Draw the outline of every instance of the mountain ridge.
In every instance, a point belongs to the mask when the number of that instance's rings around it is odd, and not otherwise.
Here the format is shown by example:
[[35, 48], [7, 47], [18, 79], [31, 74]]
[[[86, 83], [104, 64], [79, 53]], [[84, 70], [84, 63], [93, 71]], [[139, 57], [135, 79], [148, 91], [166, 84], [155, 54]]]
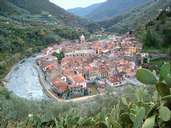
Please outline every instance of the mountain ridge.
[[96, 3], [98, 4], [94, 4], [84, 8], [85, 7], [80, 7], [69, 9], [67, 11], [75, 15], [79, 16], [84, 17], [89, 14], [101, 5], [103, 3]]
[[[82, 13], [84, 17], [88, 19], [97, 22], [95, 21], [100, 21], [107, 20], [114, 17], [122, 14], [123, 13], [127, 12], [129, 10], [142, 5], [149, 1], [153, 1], [151, 0], [123, 0], [125, 1], [121, 0], [106, 0], [108, 1], [98, 4], [98, 6], [94, 5], [92, 5], [86, 8], [80, 9], [81, 8], [77, 8], [69, 10], [68, 11], [76, 15], [81, 16], [82, 16]], [[83, 12], [87, 11], [86, 12], [86, 13]], [[93, 6], [93, 10], [92, 8]]]
[[124, 13], [130, 9], [134, 8], [143, 4], [148, 1], [150, 0], [124, 0], [125, 1], [119, 0], [108, 0], [93, 12], [90, 14], [86, 16], [90, 19], [93, 19], [95, 21], [101, 21], [107, 19], [109, 19], [115, 16], [122, 15], [120, 14]]
[[[83, 20], [80, 18], [71, 14], [60, 7], [52, 3], [48, 0], [13, 0], [1, 0], [0, 3], [0, 9], [1, 15], [6, 15], [7, 17], [11, 15], [13, 16], [14, 14], [17, 15], [24, 15], [28, 14], [33, 15], [40, 15], [44, 12], [46, 12], [55, 17], [57, 21], [58, 21], [63, 25], [75, 26], [79, 26], [79, 27], [85, 24], [88, 21]], [[20, 10], [24, 10], [22, 12], [22, 14]], [[14, 11], [11, 11], [12, 10]]]
[[144, 25], [149, 22], [149, 20], [156, 18], [160, 9], [165, 8], [170, 5], [171, 5], [171, 1], [169, 0], [161, 0], [157, 1], [151, 1], [147, 3], [146, 4], [139, 7], [131, 10], [123, 14], [110, 19], [111, 20], [105, 20], [97, 23], [102, 27], [105, 28], [106, 31], [112, 32], [116, 31], [120, 33], [123, 33], [134, 29], [134, 30], [143, 25]]

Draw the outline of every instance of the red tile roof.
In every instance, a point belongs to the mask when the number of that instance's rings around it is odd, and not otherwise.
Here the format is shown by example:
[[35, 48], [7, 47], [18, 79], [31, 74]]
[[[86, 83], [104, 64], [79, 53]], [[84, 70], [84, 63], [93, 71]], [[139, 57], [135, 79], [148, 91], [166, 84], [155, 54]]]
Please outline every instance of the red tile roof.
[[85, 80], [83, 76], [81, 75], [74, 75], [73, 77], [72, 75], [72, 80], [77, 83], [81, 83], [86, 81]]
[[56, 88], [57, 86], [58, 91], [61, 92], [65, 92], [68, 88], [68, 84], [59, 80], [55, 80], [54, 82], [53, 80], [53, 84]]
[[48, 64], [45, 68], [49, 70], [51, 70], [56, 66], [53, 64]]

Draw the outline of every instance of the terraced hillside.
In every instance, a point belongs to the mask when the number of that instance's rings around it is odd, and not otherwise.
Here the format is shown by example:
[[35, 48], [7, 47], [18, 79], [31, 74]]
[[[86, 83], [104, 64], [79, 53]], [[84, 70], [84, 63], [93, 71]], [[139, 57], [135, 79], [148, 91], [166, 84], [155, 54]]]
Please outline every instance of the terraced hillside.
[[86, 21], [82, 20], [79, 18], [67, 12], [63, 9], [51, 3], [47, 0], [1, 0], [0, 3], [0, 60], [0, 78], [1, 80], [9, 70], [14, 63], [26, 56], [29, 56], [47, 46], [52, 43], [58, 43], [65, 39], [69, 39], [71, 40], [78, 39], [80, 35], [84, 29], [80, 28], [80, 26], [84, 27]]

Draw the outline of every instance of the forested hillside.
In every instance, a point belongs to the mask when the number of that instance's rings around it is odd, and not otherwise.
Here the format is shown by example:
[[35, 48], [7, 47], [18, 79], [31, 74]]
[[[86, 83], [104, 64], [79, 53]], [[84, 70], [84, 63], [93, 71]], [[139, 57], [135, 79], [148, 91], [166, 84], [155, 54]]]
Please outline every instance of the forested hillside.
[[135, 8], [141, 5], [143, 5], [147, 2], [152, 1], [150, 0], [107, 0], [107, 1], [103, 3], [98, 7], [86, 16], [89, 19], [96, 21], [100, 21], [109, 19], [115, 16], [121, 15], [122, 14], [126, 12], [131, 9]]
[[81, 30], [79, 26], [85, 25], [79, 18], [72, 15], [67, 12], [59, 7], [51, 3], [47, 0], [1, 0], [0, 3], [0, 60], [0, 78], [2, 80], [11, 67], [13, 65], [24, 57], [32, 55], [52, 43], [60, 43], [62, 40], [67, 39], [71, 40], [78, 39], [80, 35], [84, 30], [81, 27]]
[[74, 14], [75, 15], [79, 16], [87, 18], [86, 17], [87, 15], [91, 13], [97, 8], [100, 6], [101, 6], [102, 3], [98, 3], [100, 4], [96, 4], [83, 8], [77, 8], [69, 9], [68, 11]]
[[155, 19], [159, 13], [159, 10], [162, 9], [167, 8], [170, 4], [171, 6], [171, 1], [169, 0], [160, 0], [156, 1], [153, 1], [148, 3], [144, 5], [131, 10], [127, 12], [126, 13], [119, 16], [112, 18], [114, 19], [106, 20], [98, 23], [105, 29], [105, 31], [113, 32], [124, 33], [130, 30], [134, 30], [138, 28], [139, 28], [147, 23], [151, 20]]
[[28, 15], [38, 15], [45, 14], [54, 17], [57, 23], [64, 25], [76, 26], [80, 26], [85, 25], [83, 24], [87, 22], [86, 21], [81, 19], [80, 18], [73, 15], [69, 13], [63, 9], [52, 3], [47, 0], [11, 0], [1, 0], [0, 3], [0, 14], [9, 17], [9, 16], [13, 17], [17, 15], [18, 14], [22, 14], [24, 18], [25, 17], [28, 17]]
[[152, 20], [147, 23], [144, 28], [139, 28], [141, 29], [137, 30], [137, 35], [139, 35], [143, 41], [146, 48], [159, 48], [157, 49], [165, 48], [167, 49], [171, 47], [171, 10], [168, 6], [168, 8], [161, 10], [160, 14], [157, 16], [155, 20]]

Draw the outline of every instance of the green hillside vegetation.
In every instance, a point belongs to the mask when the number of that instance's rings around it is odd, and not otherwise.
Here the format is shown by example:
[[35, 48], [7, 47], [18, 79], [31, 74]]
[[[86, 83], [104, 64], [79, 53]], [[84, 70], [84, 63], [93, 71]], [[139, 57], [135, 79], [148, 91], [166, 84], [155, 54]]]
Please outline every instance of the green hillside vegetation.
[[63, 41], [65, 39], [74, 40], [79, 38], [81, 31], [77, 31], [69, 27], [61, 26], [48, 26], [44, 25], [43, 27], [40, 23], [40, 26], [32, 26], [30, 25], [26, 26], [21, 24], [17, 24], [14, 22], [6, 21], [1, 20], [0, 23], [0, 71], [0, 78], [2, 79], [7, 72], [8, 72], [10, 67], [24, 57], [32, 55], [35, 53], [40, 52], [40, 50], [44, 48], [53, 43], [59, 43]]
[[127, 12], [126, 13], [113, 18], [110, 20], [108, 20], [100, 22], [99, 23], [105, 30], [106, 31], [113, 32], [124, 33], [131, 30], [135, 30], [143, 26], [149, 22], [150, 21], [154, 19], [155, 19], [158, 14], [160, 9], [162, 9], [167, 8], [170, 4], [171, 6], [171, 1], [169, 0], [159, 0], [157, 1], [151, 1], [144, 5], [138, 7], [134, 9]]
[[16, 97], [12, 94], [7, 91], [3, 88], [0, 88], [0, 127], [7, 128], [46, 128], [85, 128], [155, 128], [159, 127], [164, 128], [170, 128], [171, 122], [170, 93], [170, 84], [171, 78], [170, 76], [171, 72], [169, 63], [166, 63], [160, 68], [159, 81], [154, 72], [146, 69], [139, 69], [136, 75], [138, 80], [145, 84], [138, 87], [139, 88], [129, 86], [123, 90], [117, 97], [113, 95], [113, 91], [117, 92], [121, 91], [117, 88], [111, 89], [103, 96], [99, 96], [92, 101], [76, 103], [67, 103], [47, 101], [29, 101]]
[[[149, 53], [158, 55], [159, 58], [157, 59], [152, 59], [149, 64], [145, 64], [142, 66], [150, 69], [153, 70], [153, 69], [159, 72], [159, 68], [162, 64], [164, 62], [169, 62], [170, 64], [171, 52], [171, 15], [171, 11], [165, 11], [165, 8], [156, 18], [156, 19], [151, 21], [144, 26], [145, 27], [140, 27], [140, 28], [136, 30], [136, 35], [139, 40], [144, 43], [144, 51]], [[162, 54], [164, 54], [167, 56], [162, 57], [161, 53]]]
[[139, 29], [139, 30], [137, 34], [138, 36], [139, 34], [141, 38], [144, 43], [145, 50], [147, 47], [148, 49], [151, 48], [153, 49], [154, 48], [160, 49], [163, 48], [167, 49], [171, 47], [171, 37], [170, 39], [171, 35], [171, 11], [167, 12], [168, 11], [163, 10], [156, 19], [149, 22], [145, 27], [146, 28]]
[[53, 43], [59, 43], [65, 39], [72, 40], [78, 39], [81, 33], [84, 33], [84, 29], [80, 28], [80, 27], [85, 21], [77, 17], [70, 14], [64, 10], [57, 6], [49, 2], [49, 0], [1, 0], [0, 3], [0, 60], [0, 79], [3, 79], [12, 66], [13, 65], [23, 58], [34, 54], [40, 52], [44, 48]]
[[25, 14], [23, 13], [27, 14], [30, 13], [25, 10], [20, 8], [9, 2], [5, 0], [1, 0], [0, 3], [0, 14], [3, 15], [12, 15]]
[[100, 4], [94, 4], [84, 8], [75, 8], [67, 10], [70, 11], [68, 12], [75, 14], [73, 15], [84, 17], [89, 14], [91, 13], [103, 3], [98, 3]]
[[[138, 69], [136, 76], [139, 81], [143, 83], [141, 86], [129, 86], [129, 85], [122, 90], [119, 88], [108, 88], [104, 96], [98, 96], [93, 100], [85, 101], [78, 103], [72, 103], [54, 102], [53, 100], [43, 101], [29, 101], [18, 97], [14, 94], [6, 90], [0, 82], [0, 128], [170, 128], [171, 124], [171, 67], [169, 63], [160, 62], [161, 67], [158, 72], [145, 69]], [[28, 57], [38, 52], [49, 45], [56, 43], [60, 43], [64, 40], [73, 40], [78, 39], [81, 33], [84, 33], [88, 38], [89, 34], [77, 26], [82, 26], [82, 20], [66, 12], [62, 9], [52, 4], [47, 0], [0, 0], [0, 79], [2, 80], [9, 71], [12, 66], [24, 57]], [[160, 8], [165, 9], [170, 5], [170, 0], [159, 0], [158, 2], [154, 2], [133, 10], [132, 11], [111, 20], [99, 23], [100, 24], [94, 23], [88, 25], [92, 32], [101, 28], [101, 26], [105, 28], [106, 31], [122, 33], [134, 29], [138, 38], [144, 43], [144, 48], [156, 49], [169, 48], [171, 44], [171, 21], [170, 23], [171, 13], [167, 11], [163, 11], [156, 17]], [[94, 26], [96, 29], [92, 30]]]
[[23, 18], [24, 16], [33, 15], [39, 15], [43, 13], [47, 13], [45, 14], [50, 15], [56, 18], [55, 19], [55, 20], [62, 25], [67, 25], [75, 27], [76, 26], [80, 26], [84, 25], [87, 21], [84, 20], [67, 12], [63, 9], [50, 2], [49, 1], [49, 0], [13, 0], [1, 0], [0, 3], [0, 14], [5, 16], [8, 17], [13, 17], [17, 15], [17, 16], [22, 14]]
[[145, 3], [151, 0], [124, 0], [125, 1], [119, 0], [108, 0], [105, 2], [100, 4], [100, 6], [91, 11], [88, 15], [84, 16], [87, 18], [91, 20], [97, 21], [101, 21], [109, 19], [115, 16], [121, 15], [122, 14], [128, 11], [129, 9], [137, 7], [144, 4]]

